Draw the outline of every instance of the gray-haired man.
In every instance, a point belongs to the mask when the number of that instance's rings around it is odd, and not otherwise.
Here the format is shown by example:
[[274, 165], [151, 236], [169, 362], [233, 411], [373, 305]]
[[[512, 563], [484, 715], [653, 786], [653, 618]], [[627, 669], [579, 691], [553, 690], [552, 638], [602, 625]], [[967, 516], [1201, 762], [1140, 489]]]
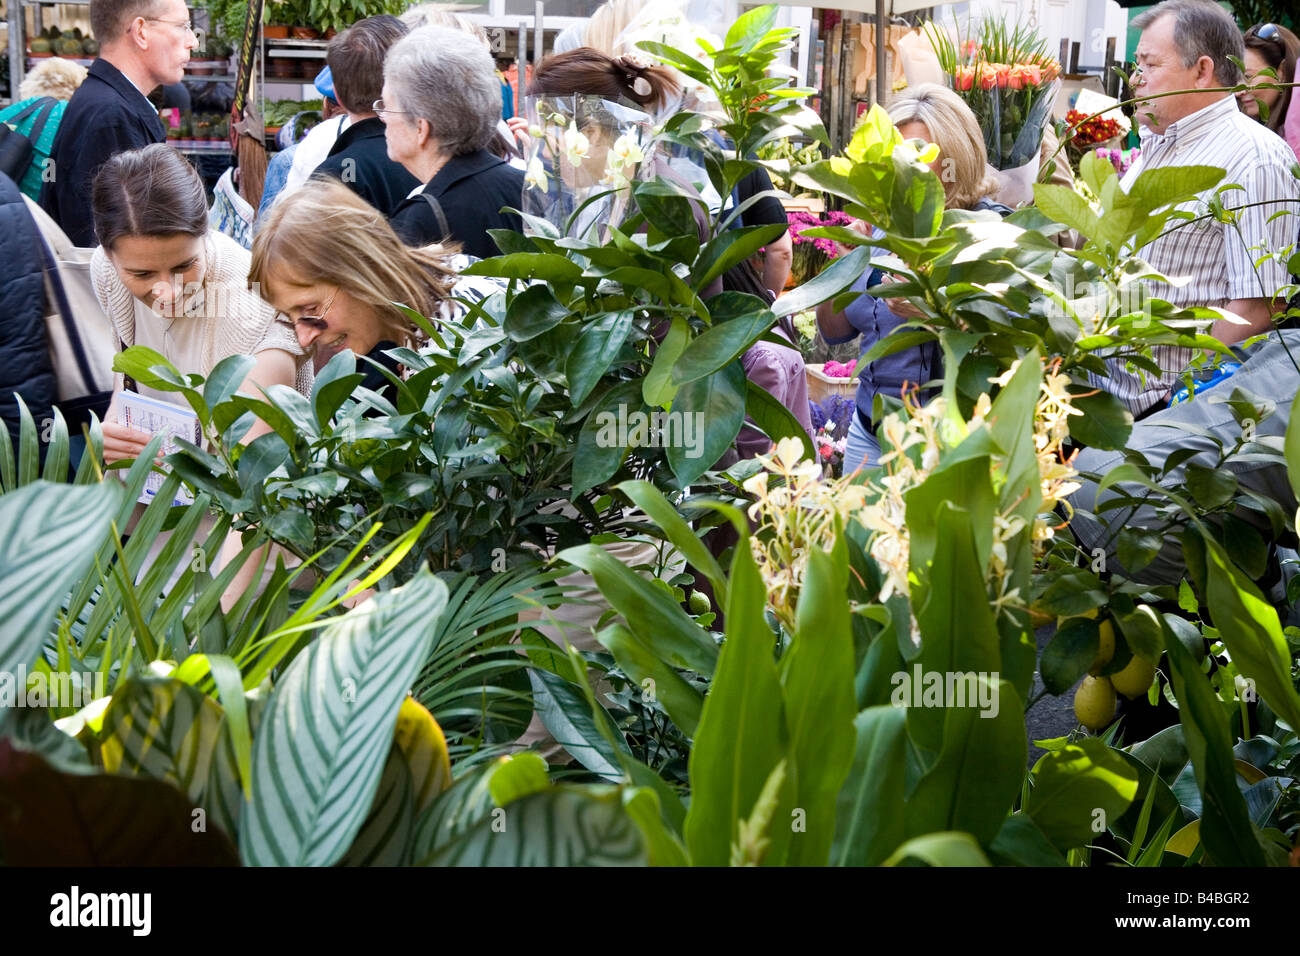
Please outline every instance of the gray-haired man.
[[[1275, 260], [1255, 261], [1294, 243], [1300, 218], [1300, 183], [1290, 171], [1295, 158], [1284, 140], [1240, 112], [1234, 94], [1223, 89], [1242, 82], [1241, 68], [1231, 59], [1244, 57], [1243, 40], [1231, 17], [1215, 4], [1198, 0], [1166, 0], [1132, 20], [1142, 31], [1135, 58], [1139, 69], [1134, 95], [1151, 97], [1136, 105], [1143, 153], [1121, 182], [1126, 190], [1145, 169], [1198, 165], [1224, 168], [1222, 184], [1235, 183], [1243, 188], [1223, 194], [1224, 205], [1240, 208], [1235, 223], [1222, 223], [1208, 216], [1191, 223], [1173, 219], [1164, 233], [1138, 252], [1157, 272], [1173, 280], [1188, 280], [1182, 286], [1152, 281], [1152, 293], [1180, 307], [1207, 306], [1233, 315], [1215, 322], [1210, 333], [1228, 345], [1270, 328], [1272, 316], [1282, 307], [1273, 298], [1288, 281], [1285, 265]], [[1112, 361], [1109, 377], [1095, 382], [1120, 397], [1136, 415], [1163, 403], [1195, 352], [1187, 347], [1159, 346], [1152, 351], [1163, 372], [1159, 377], [1129, 372], [1119, 360]], [[1201, 217], [1213, 190], [1184, 207]]]

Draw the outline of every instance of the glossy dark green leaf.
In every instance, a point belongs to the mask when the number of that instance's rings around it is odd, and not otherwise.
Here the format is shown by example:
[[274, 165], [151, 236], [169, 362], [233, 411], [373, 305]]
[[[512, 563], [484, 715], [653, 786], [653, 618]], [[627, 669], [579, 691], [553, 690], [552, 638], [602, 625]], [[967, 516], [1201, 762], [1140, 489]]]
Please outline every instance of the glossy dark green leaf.
[[713, 466], [732, 445], [744, 421], [747, 386], [743, 364], [737, 360], [709, 376], [687, 383], [680, 387], [674, 399], [671, 415], [677, 417], [677, 438], [671, 430], [661, 429], [660, 436], [666, 436], [666, 454], [674, 475], [683, 486], [694, 482], [707, 470]]
[[1238, 483], [1234, 473], [1225, 469], [1214, 469], [1190, 463], [1184, 471], [1184, 480], [1189, 492], [1201, 506], [1207, 509], [1214, 509], [1227, 503], [1236, 492]]
[[525, 342], [534, 339], [558, 325], [569, 313], [568, 309], [556, 299], [549, 287], [542, 285], [533, 285], [516, 295], [508, 307], [503, 327], [509, 337], [516, 342]]
[[1096, 620], [1082, 617], [1072, 617], [1066, 619], [1056, 631], [1043, 651], [1040, 663], [1040, 672], [1044, 686], [1051, 694], [1059, 696], [1069, 690], [1088, 670], [1097, 654], [1099, 646], [1099, 629]]
[[573, 404], [578, 406], [584, 401], [618, 355], [632, 328], [634, 315], [629, 310], [602, 315], [585, 324], [566, 363], [565, 369], [570, 388], [570, 397]]
[[735, 360], [759, 339], [777, 320], [769, 310], [762, 309], [716, 324], [689, 342], [673, 366], [671, 376], [673, 384], [679, 386], [711, 374]]
[[807, 431], [784, 405], [770, 393], [752, 381], [746, 380], [745, 414], [775, 443], [783, 438], [792, 437], [798, 439], [803, 446], [804, 457], [817, 461], [817, 452]]
[[1088, 446], [1106, 450], [1123, 448], [1127, 442], [1132, 429], [1133, 417], [1127, 407], [1113, 394], [1104, 390], [1071, 385], [1072, 404], [1084, 414], [1070, 416], [1068, 421], [1071, 437]]

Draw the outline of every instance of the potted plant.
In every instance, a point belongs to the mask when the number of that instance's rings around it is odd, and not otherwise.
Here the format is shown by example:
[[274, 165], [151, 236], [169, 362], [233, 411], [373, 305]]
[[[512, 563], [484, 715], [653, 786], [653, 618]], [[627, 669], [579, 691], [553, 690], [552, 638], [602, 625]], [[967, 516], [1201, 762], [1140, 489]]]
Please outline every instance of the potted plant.
[[291, 4], [278, 2], [267, 5], [267, 21], [263, 27], [263, 36], [267, 39], [288, 39], [290, 30]]

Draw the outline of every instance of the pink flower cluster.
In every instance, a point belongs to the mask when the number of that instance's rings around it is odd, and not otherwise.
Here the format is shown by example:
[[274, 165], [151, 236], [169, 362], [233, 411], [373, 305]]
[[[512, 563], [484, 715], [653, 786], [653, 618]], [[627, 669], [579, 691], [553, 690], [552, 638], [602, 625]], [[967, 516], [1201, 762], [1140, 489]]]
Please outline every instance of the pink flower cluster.
[[846, 365], [836, 361], [832, 360], [825, 363], [822, 370], [824, 375], [831, 378], [852, 378], [856, 365], [857, 359], [853, 359]]
[[802, 234], [804, 230], [829, 226], [838, 226], [847, 227], [852, 221], [851, 217], [840, 211], [832, 211], [819, 215], [802, 211], [790, 211], [788, 215], [793, 244], [811, 243], [829, 258], [834, 259], [838, 254], [838, 249], [832, 240], [824, 238], [804, 237]]

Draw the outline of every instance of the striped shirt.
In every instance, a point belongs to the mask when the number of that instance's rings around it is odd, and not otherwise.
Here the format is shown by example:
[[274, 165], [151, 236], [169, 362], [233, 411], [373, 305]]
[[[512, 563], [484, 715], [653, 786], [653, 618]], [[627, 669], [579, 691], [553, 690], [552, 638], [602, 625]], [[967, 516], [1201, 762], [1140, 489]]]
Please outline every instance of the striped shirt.
[[[1295, 244], [1300, 217], [1300, 183], [1289, 170], [1295, 159], [1284, 139], [1239, 111], [1235, 98], [1230, 95], [1171, 124], [1162, 135], [1141, 127], [1142, 155], [1120, 182], [1126, 191], [1144, 170], [1163, 167], [1201, 165], [1223, 168], [1226, 173], [1219, 185], [1236, 183], [1245, 189], [1225, 192], [1221, 200], [1230, 208], [1265, 202], [1239, 212], [1237, 226], [1207, 217], [1190, 224], [1171, 219], [1164, 233], [1137, 252], [1157, 272], [1173, 280], [1187, 278], [1183, 286], [1150, 280], [1148, 291], [1178, 307], [1224, 307], [1231, 299], [1270, 298], [1290, 281], [1285, 266], [1273, 259], [1254, 266], [1260, 256]], [[1163, 371], [1159, 378], [1140, 370], [1127, 370], [1122, 359], [1109, 360], [1110, 377], [1094, 377], [1094, 383], [1112, 392], [1137, 415], [1163, 400], [1197, 350], [1172, 346], [1153, 346], [1152, 355]], [[1179, 207], [1201, 216], [1217, 186]]]

